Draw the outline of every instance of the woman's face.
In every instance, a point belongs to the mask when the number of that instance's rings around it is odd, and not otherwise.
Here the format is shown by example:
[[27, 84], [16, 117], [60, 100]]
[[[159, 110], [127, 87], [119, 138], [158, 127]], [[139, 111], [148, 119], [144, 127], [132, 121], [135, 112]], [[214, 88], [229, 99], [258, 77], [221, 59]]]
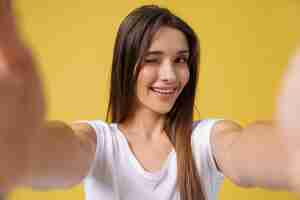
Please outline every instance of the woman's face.
[[136, 89], [137, 102], [138, 102], [136, 109], [149, 109], [160, 114], [165, 114], [169, 112], [173, 106], [177, 98], [189, 80], [189, 68], [188, 64], [189, 54], [189, 50], [187, 40], [184, 34], [180, 31], [176, 29], [168, 27], [161, 27], [154, 36], [153, 40], [141, 63], [140, 70], [137, 80]]

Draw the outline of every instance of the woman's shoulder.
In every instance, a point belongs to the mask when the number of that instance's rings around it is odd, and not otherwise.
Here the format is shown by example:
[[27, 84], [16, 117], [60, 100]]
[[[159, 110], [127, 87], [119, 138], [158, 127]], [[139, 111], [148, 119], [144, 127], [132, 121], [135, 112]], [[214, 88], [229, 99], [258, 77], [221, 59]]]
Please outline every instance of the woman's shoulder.
[[205, 119], [199, 120], [193, 122], [192, 137], [198, 139], [200, 136], [202, 139], [207, 138], [209, 141], [210, 135], [217, 137], [217, 135], [222, 135], [223, 133], [232, 131], [241, 130], [242, 128], [240, 124], [238, 122], [231, 120], [220, 118], [209, 118]]
[[218, 129], [226, 129], [240, 127], [239, 123], [235, 121], [222, 118], [205, 118], [207, 119], [202, 119], [193, 121], [193, 130], [199, 128], [209, 127], [212, 128], [218, 127]]
[[229, 121], [222, 118], [206, 118], [204, 119], [200, 119], [193, 121], [193, 130], [206, 127], [212, 126], [222, 121], [222, 122], [225, 121]]
[[108, 122], [104, 120], [100, 119], [91, 119], [87, 120], [77, 120], [72, 123], [75, 124], [87, 124], [93, 126], [103, 126], [101, 127], [110, 126], [114, 124], [115, 123]]
[[195, 135], [202, 135], [199, 133], [205, 134], [202, 132], [205, 132], [210, 135], [212, 133], [219, 132], [223, 132], [232, 130], [241, 129], [242, 127], [235, 121], [222, 118], [204, 118], [206, 119], [197, 120], [193, 122], [192, 133], [195, 138], [194, 134]]
[[80, 124], [84, 125], [89, 128], [94, 130], [97, 134], [102, 133], [108, 133], [114, 130], [113, 128], [117, 124], [113, 123], [100, 119], [93, 119], [91, 120], [78, 120], [73, 122], [73, 124]]

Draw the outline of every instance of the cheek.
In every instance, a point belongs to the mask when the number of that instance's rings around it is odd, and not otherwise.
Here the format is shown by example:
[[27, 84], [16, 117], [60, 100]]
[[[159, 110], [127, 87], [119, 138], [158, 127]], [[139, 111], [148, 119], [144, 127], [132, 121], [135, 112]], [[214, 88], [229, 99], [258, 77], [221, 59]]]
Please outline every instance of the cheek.
[[141, 69], [141, 71], [139, 73], [137, 81], [137, 88], [138, 92], [142, 90], [146, 90], [144, 89], [148, 87], [156, 80], [156, 75], [155, 71], [152, 70], [148, 68], [143, 68], [145, 69]]
[[181, 84], [183, 87], [188, 83], [190, 76], [189, 68], [187, 67], [180, 69], [179, 73], [180, 75], [180, 80]]

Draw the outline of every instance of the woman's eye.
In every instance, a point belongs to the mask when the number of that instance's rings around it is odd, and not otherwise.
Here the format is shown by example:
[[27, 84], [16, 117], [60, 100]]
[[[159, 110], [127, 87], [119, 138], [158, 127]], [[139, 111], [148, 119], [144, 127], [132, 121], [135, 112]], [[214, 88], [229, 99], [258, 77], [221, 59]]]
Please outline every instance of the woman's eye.
[[176, 59], [175, 62], [178, 63], [187, 63], [188, 59], [185, 57], [180, 57]]
[[144, 63], [155, 63], [159, 62], [158, 59], [146, 59], [145, 58]]

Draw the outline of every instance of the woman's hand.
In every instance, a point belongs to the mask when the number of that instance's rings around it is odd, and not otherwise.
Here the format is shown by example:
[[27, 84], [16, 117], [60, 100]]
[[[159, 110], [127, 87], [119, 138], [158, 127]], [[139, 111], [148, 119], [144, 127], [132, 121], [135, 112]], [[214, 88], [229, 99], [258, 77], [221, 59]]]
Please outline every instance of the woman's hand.
[[0, 89], [0, 176], [0, 192], [5, 191], [10, 189], [18, 184], [22, 184], [22, 180], [27, 172], [29, 149], [30, 144], [42, 125], [45, 115], [45, 103], [42, 84], [30, 49], [26, 47], [25, 43], [21, 39], [17, 30], [15, 17], [12, 10], [12, 4], [11, 0], [0, 0]]
[[291, 189], [294, 191], [300, 192], [300, 129], [300, 48], [298, 52], [295, 56], [291, 61], [289, 66], [283, 78], [282, 86], [281, 90], [279, 94], [278, 102], [278, 106], [276, 116], [278, 120], [282, 135], [282, 138], [286, 147], [288, 151], [290, 171]]

